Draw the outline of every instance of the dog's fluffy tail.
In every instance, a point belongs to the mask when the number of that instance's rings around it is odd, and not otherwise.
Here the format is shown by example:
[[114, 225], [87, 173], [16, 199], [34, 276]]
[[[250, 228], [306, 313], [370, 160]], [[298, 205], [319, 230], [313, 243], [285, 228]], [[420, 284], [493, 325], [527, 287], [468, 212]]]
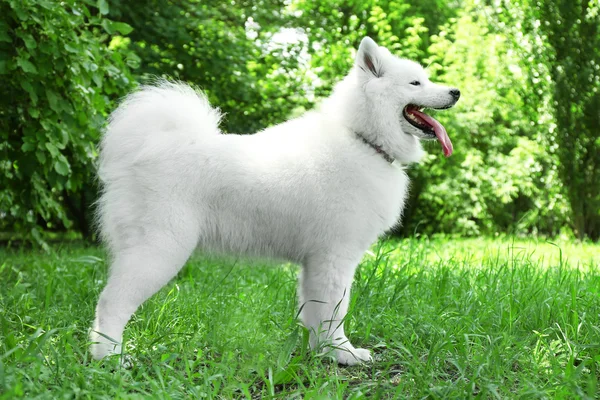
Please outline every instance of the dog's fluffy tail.
[[125, 246], [136, 220], [142, 217], [144, 204], [142, 200], [148, 183], [144, 180], [150, 173], [145, 172], [148, 168], [162, 170], [174, 167], [179, 157], [199, 142], [206, 141], [220, 134], [218, 127], [221, 115], [219, 111], [211, 107], [205, 95], [184, 84], [165, 81], [159, 81], [155, 86], [143, 86], [137, 91], [128, 96], [111, 116], [101, 141], [98, 173], [102, 188], [102, 194], [97, 204], [97, 222], [104, 240], [112, 249], [119, 243]]
[[207, 137], [220, 134], [218, 127], [221, 116], [219, 111], [211, 107], [205, 95], [185, 84], [161, 80], [155, 86], [144, 86], [127, 97], [110, 117], [108, 126], [102, 138], [100, 149], [100, 179], [110, 181], [112, 168], [121, 168], [128, 164], [141, 160], [150, 155], [154, 157], [163, 153], [173, 151]]

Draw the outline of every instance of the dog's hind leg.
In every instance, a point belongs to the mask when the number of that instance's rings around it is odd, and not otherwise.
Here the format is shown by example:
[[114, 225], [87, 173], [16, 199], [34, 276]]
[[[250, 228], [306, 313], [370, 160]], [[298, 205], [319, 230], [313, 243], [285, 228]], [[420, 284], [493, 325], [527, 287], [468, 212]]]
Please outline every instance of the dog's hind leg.
[[100, 296], [96, 311], [96, 316], [90, 336], [91, 342], [91, 353], [94, 359], [100, 359], [110, 354], [120, 354], [123, 330], [131, 316], [141, 304], [165, 285], [173, 278], [185, 263], [194, 249], [196, 242], [183, 243], [172, 236], [156, 235], [143, 244], [117, 251], [112, 263], [107, 284]]
[[356, 266], [359, 259], [353, 259], [332, 257], [318, 258], [312, 258], [304, 264], [299, 286], [300, 316], [304, 324], [310, 330], [310, 340], [311, 348], [316, 349], [320, 348], [331, 349], [339, 364], [352, 365], [371, 360], [371, 356], [369, 350], [356, 348], [351, 344], [344, 332], [344, 319], [348, 310], [350, 291]]

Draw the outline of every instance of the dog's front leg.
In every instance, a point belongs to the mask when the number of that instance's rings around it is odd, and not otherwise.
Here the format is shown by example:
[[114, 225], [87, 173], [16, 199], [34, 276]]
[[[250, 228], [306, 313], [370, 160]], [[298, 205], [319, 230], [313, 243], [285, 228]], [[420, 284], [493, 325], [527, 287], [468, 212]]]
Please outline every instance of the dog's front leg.
[[300, 316], [304, 324], [310, 330], [310, 345], [313, 350], [322, 349], [331, 350], [340, 364], [352, 365], [371, 360], [370, 350], [355, 348], [345, 335], [343, 324], [348, 308], [350, 292], [357, 261], [329, 256], [322, 258], [312, 258], [304, 264], [299, 286]]

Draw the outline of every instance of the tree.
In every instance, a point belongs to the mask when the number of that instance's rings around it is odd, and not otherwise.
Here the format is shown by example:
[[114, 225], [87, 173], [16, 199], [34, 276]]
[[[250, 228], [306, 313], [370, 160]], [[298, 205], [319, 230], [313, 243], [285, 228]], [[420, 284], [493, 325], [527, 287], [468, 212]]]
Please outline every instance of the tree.
[[188, 0], [179, 1], [161, 0], [142, 0], [137, 2], [125, 1], [115, 1], [111, 3], [110, 17], [133, 26], [134, 30], [130, 36], [133, 48], [143, 61], [139, 70], [142, 81], [157, 76], [179, 79], [197, 86], [206, 92], [213, 105], [221, 108], [225, 115], [222, 128], [227, 132], [242, 133], [252, 133], [286, 119], [292, 109], [307, 104], [302, 92], [304, 81], [300, 62], [303, 43], [276, 44], [272, 39], [289, 21], [289, 15], [280, 11], [285, 9], [285, 1], [260, 1], [238, 0], [232, 2]]
[[[531, 76], [533, 88], [547, 87], [552, 97], [551, 101], [556, 129], [549, 132], [548, 141], [553, 152], [558, 156], [560, 177], [570, 204], [573, 228], [579, 238], [588, 237], [597, 241], [600, 237], [600, 140], [598, 135], [600, 127], [600, 3], [586, 0], [538, 0], [534, 2], [523, 0], [518, 2], [503, 1], [503, 13], [497, 15], [498, 20], [511, 24], [512, 28], [514, 46], [527, 55], [522, 60], [534, 70]], [[550, 81], [545, 84], [546, 75]]]

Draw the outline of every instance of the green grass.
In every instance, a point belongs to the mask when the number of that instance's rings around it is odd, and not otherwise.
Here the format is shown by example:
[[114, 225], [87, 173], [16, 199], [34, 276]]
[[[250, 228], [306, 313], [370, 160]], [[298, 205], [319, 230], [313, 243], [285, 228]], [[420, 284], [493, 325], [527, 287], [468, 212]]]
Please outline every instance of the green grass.
[[312, 398], [524, 398], [598, 398], [600, 373], [600, 245], [562, 243], [554, 245], [536, 241], [440, 239], [381, 242], [366, 255], [357, 273], [346, 330], [354, 345], [373, 349], [375, 358], [373, 364], [348, 368], [336, 366], [327, 355], [309, 353], [305, 333], [296, 320], [296, 267], [289, 265], [275, 266], [235, 259], [193, 258], [175, 280], [138, 310], [126, 330], [126, 350], [133, 362], [133, 369], [122, 368], [117, 360], [89, 361], [87, 334], [96, 300], [106, 278], [105, 252], [95, 248], [55, 247], [51, 253], [0, 250], [0, 397], [5, 398]]

